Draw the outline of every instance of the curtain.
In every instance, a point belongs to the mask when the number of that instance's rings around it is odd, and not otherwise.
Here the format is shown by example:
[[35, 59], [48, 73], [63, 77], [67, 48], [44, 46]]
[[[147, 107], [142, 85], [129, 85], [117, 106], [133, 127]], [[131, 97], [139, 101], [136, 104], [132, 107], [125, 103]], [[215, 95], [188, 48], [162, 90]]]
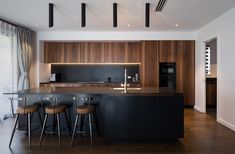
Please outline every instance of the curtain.
[[2, 35], [11, 36], [15, 35], [16, 26], [15, 26], [11, 24], [9, 24], [5, 22], [0, 20], [0, 30], [2, 34]]
[[[16, 35], [15, 33], [16, 27], [10, 24], [4, 22], [0, 20], [0, 70], [1, 74], [0, 87], [0, 120], [10, 117], [12, 117], [11, 111], [12, 111], [9, 99], [7, 98], [12, 97], [14, 96], [12, 95], [3, 95], [4, 92], [10, 92], [15, 91], [17, 90], [18, 78], [18, 70], [16, 46]], [[17, 103], [15, 103], [13, 109], [16, 109]]]
[[31, 64], [32, 54], [32, 31], [28, 30], [29, 29], [16, 28], [17, 42], [17, 52], [19, 71], [20, 75], [18, 85], [18, 90], [29, 89], [30, 87], [30, 80], [29, 76]]

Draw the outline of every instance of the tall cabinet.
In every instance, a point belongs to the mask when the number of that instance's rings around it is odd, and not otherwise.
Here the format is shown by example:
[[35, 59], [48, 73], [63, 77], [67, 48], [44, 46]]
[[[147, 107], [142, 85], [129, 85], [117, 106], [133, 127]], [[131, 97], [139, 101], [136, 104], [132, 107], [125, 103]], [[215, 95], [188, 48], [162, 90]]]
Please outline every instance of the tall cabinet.
[[159, 62], [176, 62], [176, 90], [184, 93], [184, 104], [188, 106], [193, 106], [195, 103], [195, 41], [176, 41], [173, 40], [169, 41], [142, 41], [142, 54], [141, 69], [142, 85], [145, 86], [159, 87]]
[[176, 89], [180, 91], [184, 92], [184, 99], [185, 105], [194, 105], [195, 103], [195, 42], [193, 41], [177, 41], [176, 58]]

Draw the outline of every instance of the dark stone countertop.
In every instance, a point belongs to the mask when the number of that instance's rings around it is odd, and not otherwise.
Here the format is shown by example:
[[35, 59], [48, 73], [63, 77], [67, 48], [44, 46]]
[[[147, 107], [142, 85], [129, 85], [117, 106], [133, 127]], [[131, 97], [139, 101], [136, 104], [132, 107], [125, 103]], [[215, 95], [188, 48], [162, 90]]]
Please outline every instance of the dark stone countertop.
[[144, 87], [142, 87], [139, 89], [129, 89], [128, 88], [127, 93], [123, 93], [123, 90], [113, 90], [112, 87], [42, 87], [38, 88], [31, 89], [25, 90], [23, 90], [15, 92], [7, 92], [3, 94], [98, 94], [125, 95], [170, 95], [183, 95], [183, 93], [181, 92], [179, 92], [173, 89], [165, 88]]

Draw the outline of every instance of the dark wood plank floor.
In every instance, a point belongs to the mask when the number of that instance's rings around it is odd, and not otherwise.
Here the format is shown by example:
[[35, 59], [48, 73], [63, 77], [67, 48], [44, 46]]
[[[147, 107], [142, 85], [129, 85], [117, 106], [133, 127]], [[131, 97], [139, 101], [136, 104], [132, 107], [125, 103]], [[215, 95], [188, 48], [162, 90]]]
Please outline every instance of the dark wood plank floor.
[[17, 132], [12, 145], [12, 149], [8, 149], [8, 144], [12, 127], [13, 122], [12, 118], [0, 123], [0, 153], [3, 154], [67, 154], [107, 154], [142, 154], [146, 153], [150, 154], [159, 153], [189, 153], [196, 154], [200, 153], [205, 154], [224, 154], [222, 153], [231, 154], [235, 153], [235, 132], [223, 126], [215, 121], [214, 117], [209, 115], [200, 113], [192, 109], [185, 109], [185, 138], [175, 141], [167, 142], [169, 141], [150, 143], [117, 143], [107, 144], [103, 139], [99, 138], [95, 138], [94, 145], [92, 149], [89, 145], [89, 141], [85, 138], [78, 140], [80, 141], [76, 140], [78, 144], [74, 147], [70, 147], [70, 137], [62, 138], [63, 147], [61, 148], [58, 147], [58, 141], [56, 137], [46, 137], [41, 148], [38, 147], [38, 137], [33, 135], [32, 142], [33, 147], [29, 150], [27, 139], [21, 132]]

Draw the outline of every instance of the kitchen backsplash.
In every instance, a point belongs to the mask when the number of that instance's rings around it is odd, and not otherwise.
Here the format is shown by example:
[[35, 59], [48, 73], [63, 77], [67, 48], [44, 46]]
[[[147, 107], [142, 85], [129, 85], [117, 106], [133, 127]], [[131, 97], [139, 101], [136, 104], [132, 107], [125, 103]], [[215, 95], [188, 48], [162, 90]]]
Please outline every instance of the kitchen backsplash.
[[136, 74], [138, 74], [138, 81], [140, 77], [140, 73], [139, 68], [140, 70], [139, 64], [135, 64], [127, 65], [128, 64], [122, 65], [123, 64], [117, 65], [106, 65], [108, 64], [100, 65], [90, 65], [92, 64], [87, 65], [65, 64], [52, 64], [51, 67], [51, 73], [55, 73], [60, 76], [60, 81], [58, 82], [107, 82], [109, 81], [111, 77], [111, 82], [122, 82], [124, 79], [124, 69], [127, 69], [127, 75], [132, 77], [127, 80], [130, 82], [135, 81], [136, 82], [135, 78], [134, 80], [132, 79], [136, 77]]

